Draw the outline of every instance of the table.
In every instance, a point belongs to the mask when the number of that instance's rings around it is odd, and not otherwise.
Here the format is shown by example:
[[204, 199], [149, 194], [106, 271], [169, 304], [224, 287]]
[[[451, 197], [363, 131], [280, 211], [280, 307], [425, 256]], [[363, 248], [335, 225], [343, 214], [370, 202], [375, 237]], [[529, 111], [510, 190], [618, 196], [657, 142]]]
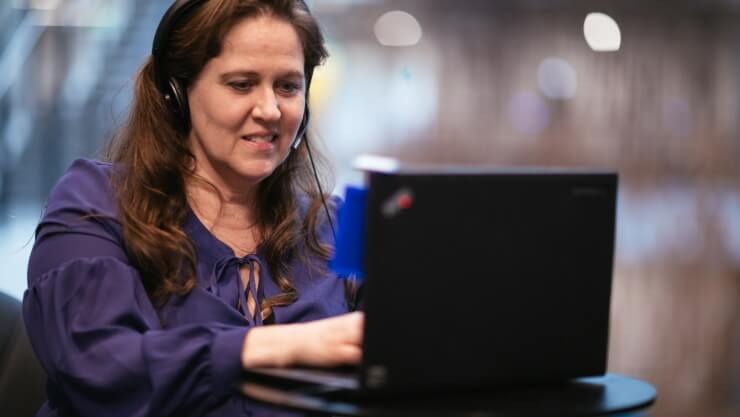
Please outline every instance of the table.
[[317, 415], [337, 415], [355, 417], [543, 417], [585, 417], [601, 415], [620, 416], [635, 416], [634, 412], [644, 411], [655, 401], [656, 389], [646, 382], [623, 375], [611, 373], [601, 377], [580, 378], [566, 383], [521, 388], [485, 389], [456, 393], [396, 396], [382, 399], [328, 399], [311, 393], [303, 386], [279, 387], [274, 384], [246, 381], [240, 384], [241, 392], [247, 397], [264, 403]]

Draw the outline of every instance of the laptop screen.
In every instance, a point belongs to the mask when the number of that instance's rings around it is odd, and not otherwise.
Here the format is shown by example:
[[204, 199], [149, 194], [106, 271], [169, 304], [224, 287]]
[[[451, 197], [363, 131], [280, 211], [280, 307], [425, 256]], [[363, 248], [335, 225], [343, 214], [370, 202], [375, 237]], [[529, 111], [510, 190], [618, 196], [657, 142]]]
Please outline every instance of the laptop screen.
[[[367, 173], [367, 189], [361, 193], [360, 229], [345, 226], [347, 206], [353, 207], [349, 197], [339, 219], [338, 255], [346, 248], [352, 248], [354, 267], [364, 277], [364, 309], [366, 313], [362, 382], [365, 388], [390, 390], [443, 389], [488, 384], [509, 384], [556, 380], [605, 373], [606, 365], [616, 205], [617, 174], [565, 170], [510, 170], [462, 167], [427, 168]], [[345, 232], [362, 242], [358, 245], [341, 246]]]

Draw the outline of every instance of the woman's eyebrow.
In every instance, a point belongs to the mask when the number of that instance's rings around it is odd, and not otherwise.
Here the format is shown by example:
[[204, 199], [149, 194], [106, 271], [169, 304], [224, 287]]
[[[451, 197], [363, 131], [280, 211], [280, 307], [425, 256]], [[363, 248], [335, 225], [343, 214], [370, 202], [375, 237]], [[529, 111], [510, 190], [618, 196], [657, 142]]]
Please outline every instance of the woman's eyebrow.
[[259, 74], [258, 73], [253, 71], [239, 70], [234, 70], [236, 71], [231, 71], [223, 73], [220, 76], [221, 79], [224, 80], [234, 77], [240, 76], [243, 77], [254, 78], [258, 78]]
[[304, 76], [304, 72], [300, 71], [290, 70], [282, 74], [282, 77], [287, 78], [299, 78], [303, 79], [305, 75]]
[[[221, 74], [220, 77], [223, 81], [224, 80], [235, 77], [260, 78], [260, 74], [258, 72], [245, 70], [237, 70], [233, 71], [229, 71]], [[279, 78], [298, 78], [303, 79], [305, 74], [301, 71], [293, 70], [289, 70], [284, 72], [279, 73]]]

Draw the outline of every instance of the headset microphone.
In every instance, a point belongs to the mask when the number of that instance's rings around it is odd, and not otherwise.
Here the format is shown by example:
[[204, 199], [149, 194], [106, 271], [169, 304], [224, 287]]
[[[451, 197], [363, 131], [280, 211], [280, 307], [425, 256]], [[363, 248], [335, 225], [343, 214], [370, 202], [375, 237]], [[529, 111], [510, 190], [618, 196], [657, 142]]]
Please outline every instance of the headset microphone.
[[291, 150], [293, 151], [297, 150], [301, 142], [307, 131], [307, 127], [309, 118], [309, 112], [308, 105], [306, 105], [304, 111], [304, 115], [295, 138], [291, 146]]

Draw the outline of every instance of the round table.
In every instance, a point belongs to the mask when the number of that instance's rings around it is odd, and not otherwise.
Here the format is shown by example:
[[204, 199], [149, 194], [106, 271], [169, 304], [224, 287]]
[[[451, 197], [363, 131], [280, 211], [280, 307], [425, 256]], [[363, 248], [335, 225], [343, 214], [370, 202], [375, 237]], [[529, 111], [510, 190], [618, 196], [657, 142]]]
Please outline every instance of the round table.
[[240, 384], [241, 392], [251, 399], [289, 409], [318, 414], [366, 417], [506, 417], [583, 417], [607, 415], [619, 415], [645, 409], [654, 402], [656, 395], [654, 387], [643, 381], [622, 375], [611, 373], [601, 377], [579, 378], [565, 383], [524, 387], [490, 388], [454, 393], [435, 393], [395, 395], [379, 398], [364, 398], [360, 396], [327, 396], [312, 394], [310, 389], [300, 385], [265, 383], [245, 381]]

